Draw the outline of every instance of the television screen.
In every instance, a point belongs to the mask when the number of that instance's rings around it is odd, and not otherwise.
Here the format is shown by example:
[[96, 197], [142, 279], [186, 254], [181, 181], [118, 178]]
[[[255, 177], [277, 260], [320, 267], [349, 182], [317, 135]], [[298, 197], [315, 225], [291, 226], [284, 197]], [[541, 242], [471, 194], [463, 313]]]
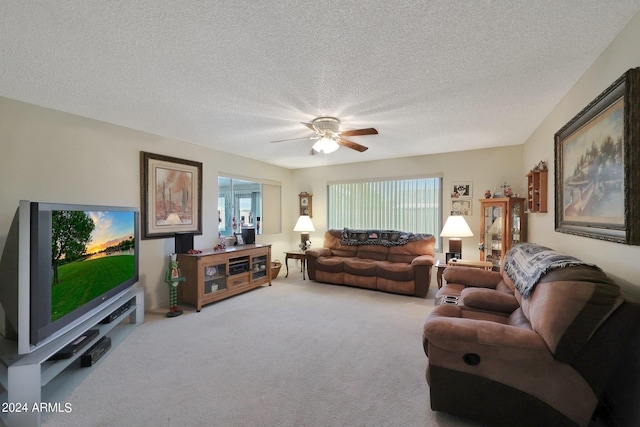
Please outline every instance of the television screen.
[[139, 212], [137, 208], [61, 204], [31, 202], [30, 217], [29, 320], [30, 326], [29, 341], [32, 346], [39, 346], [81, 321], [86, 316], [100, 309], [101, 305], [136, 283], [138, 279], [138, 238]]
[[133, 279], [136, 273], [135, 262], [135, 213], [130, 211], [92, 211], [52, 210], [51, 268], [51, 321], [54, 322], [107, 292], [124, 282]]

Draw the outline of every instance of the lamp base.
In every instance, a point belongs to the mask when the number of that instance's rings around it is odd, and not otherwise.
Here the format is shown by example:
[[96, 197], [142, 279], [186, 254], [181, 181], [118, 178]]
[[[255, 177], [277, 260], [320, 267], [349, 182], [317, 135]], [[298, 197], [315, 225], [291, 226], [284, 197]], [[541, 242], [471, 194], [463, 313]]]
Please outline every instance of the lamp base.
[[307, 232], [302, 232], [301, 235], [301, 243], [299, 246], [301, 250], [303, 252], [310, 248], [311, 244], [309, 240], [309, 233]]
[[449, 252], [458, 253], [462, 254], [461, 253], [462, 249], [462, 240], [459, 238], [450, 238], [449, 241]]

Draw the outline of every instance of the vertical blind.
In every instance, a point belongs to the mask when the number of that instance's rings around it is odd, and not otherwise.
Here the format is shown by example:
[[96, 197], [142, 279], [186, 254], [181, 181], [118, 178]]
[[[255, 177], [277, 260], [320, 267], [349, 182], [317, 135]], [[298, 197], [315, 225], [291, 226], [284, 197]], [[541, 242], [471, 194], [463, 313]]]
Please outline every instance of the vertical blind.
[[328, 228], [381, 229], [403, 231], [417, 233], [428, 233], [437, 236], [440, 228], [442, 191], [442, 178], [438, 177], [364, 182], [334, 183], [328, 185]]

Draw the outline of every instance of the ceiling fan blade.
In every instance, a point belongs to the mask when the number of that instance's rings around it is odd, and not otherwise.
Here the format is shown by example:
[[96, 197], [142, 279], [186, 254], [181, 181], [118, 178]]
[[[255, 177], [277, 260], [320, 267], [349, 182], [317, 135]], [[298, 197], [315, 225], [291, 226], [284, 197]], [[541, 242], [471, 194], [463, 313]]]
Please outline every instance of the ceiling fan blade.
[[311, 136], [309, 137], [304, 137], [298, 138], [286, 139], [280, 140], [270, 141], [271, 143], [275, 143], [291, 141], [302, 140], [312, 140], [320, 138], [317, 136]]
[[378, 134], [377, 130], [373, 128], [366, 128], [364, 129], [351, 130], [340, 132], [341, 137], [342, 136], [347, 136], [345, 137], [353, 136], [370, 135], [374, 134]]
[[313, 124], [309, 123], [302, 122], [300, 123], [307, 127], [314, 132], [319, 133], [319, 131]]
[[339, 138], [335, 140], [338, 144], [357, 151], [362, 152], [366, 151], [369, 147], [364, 146], [348, 140], [341, 138]]

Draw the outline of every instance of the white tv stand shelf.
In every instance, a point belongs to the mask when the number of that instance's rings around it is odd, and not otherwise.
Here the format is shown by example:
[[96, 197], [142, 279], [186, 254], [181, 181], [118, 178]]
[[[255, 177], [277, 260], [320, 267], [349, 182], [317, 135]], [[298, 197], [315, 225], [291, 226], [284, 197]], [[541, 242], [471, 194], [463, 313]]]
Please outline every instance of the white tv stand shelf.
[[[138, 325], [144, 322], [144, 290], [135, 286], [128, 290], [117, 299], [66, 333], [32, 353], [25, 355], [18, 355], [16, 342], [4, 339], [0, 343], [0, 384], [5, 390], [0, 399], [0, 415], [4, 423], [10, 427], [26, 427], [41, 426], [42, 415], [46, 415], [47, 411], [33, 411], [34, 406], [39, 407], [41, 403], [52, 403], [57, 411], [65, 411], [65, 397], [92, 371], [93, 367], [80, 367], [80, 356], [103, 336], [108, 335], [112, 341], [112, 348], [116, 346]], [[70, 358], [52, 361], [48, 359], [74, 340], [90, 329], [99, 329], [99, 334], [81, 350]], [[101, 323], [103, 319], [115, 312], [130, 300], [134, 300], [129, 308], [110, 323]]]

